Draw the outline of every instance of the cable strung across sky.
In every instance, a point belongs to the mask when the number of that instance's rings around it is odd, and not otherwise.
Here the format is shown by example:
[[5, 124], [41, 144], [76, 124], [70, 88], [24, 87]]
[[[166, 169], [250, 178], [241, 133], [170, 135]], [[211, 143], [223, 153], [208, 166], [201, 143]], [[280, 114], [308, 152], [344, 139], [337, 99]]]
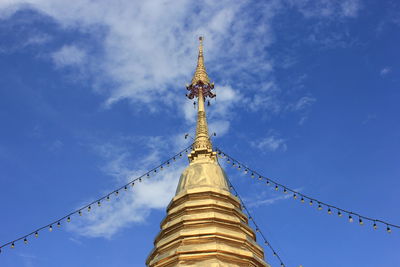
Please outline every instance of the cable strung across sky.
[[[360, 225], [364, 225], [364, 220], [372, 222], [374, 230], [378, 228], [378, 223], [385, 225], [387, 233], [391, 233], [391, 228], [400, 228], [400, 226], [378, 219], [368, 217], [355, 212], [349, 211], [321, 201], [294, 190], [293, 190], [288, 187], [262, 175], [227, 154], [216, 147], [216, 150], [220, 158], [226, 158], [227, 163], [231, 163], [233, 167], [237, 167], [237, 169], [244, 172], [254, 178], [258, 175], [258, 179], [266, 181], [266, 185], [273, 185], [276, 191], [279, 191], [279, 188], [283, 188], [283, 193], [291, 192], [294, 199], [299, 199], [303, 204], [307, 200], [311, 206], [317, 203], [319, 211], [323, 209], [323, 207], [327, 208], [328, 214], [332, 214], [335, 209], [339, 217], [347, 214], [350, 223], [354, 221], [353, 217], [357, 217]], [[192, 144], [190, 145], [159, 165], [124, 185], [114, 190], [102, 197], [66, 215], [27, 234], [21, 236], [0, 246], [0, 254], [4, 247], [9, 246], [15, 249], [15, 243], [22, 240], [26, 245], [28, 242], [28, 238], [32, 236], [36, 238], [39, 236], [39, 232], [45, 229], [52, 231], [54, 226], [61, 227], [61, 222], [65, 221], [70, 223], [72, 215], [77, 215], [82, 216], [83, 211], [87, 210], [87, 213], [91, 211], [92, 206], [96, 205], [101, 207], [103, 200], [109, 201], [112, 195], [118, 196], [120, 191], [127, 191], [129, 187], [133, 187], [136, 182], [141, 182], [143, 178], [150, 178], [152, 174], [156, 174], [158, 170], [163, 170], [164, 166], [168, 166], [178, 158], [182, 158], [182, 153], [187, 153], [192, 146]], [[247, 214], [249, 218], [255, 226], [255, 230], [259, 233], [264, 241], [264, 244], [269, 247], [273, 254], [278, 258], [281, 267], [285, 266], [281, 258], [264, 235], [240, 197], [237, 191], [228, 179], [230, 189], [232, 190], [241, 203], [243, 209]]]
[[45, 229], [52, 231], [54, 225], [61, 228], [61, 222], [65, 221], [70, 222], [72, 216], [77, 214], [81, 217], [84, 210], [87, 210], [87, 213], [91, 211], [92, 206], [96, 205], [101, 207], [103, 200], [110, 201], [112, 195], [118, 196], [120, 191], [127, 191], [129, 187], [133, 187], [136, 182], [141, 182], [143, 178], [150, 178], [152, 174], [156, 174], [158, 170], [163, 170], [164, 166], [168, 166], [178, 158], [182, 158], [182, 153], [188, 153], [188, 149], [192, 148], [192, 144], [190, 145], [156, 167], [148, 171], [142, 175], [132, 180], [128, 183], [112, 191], [100, 198], [60, 218], [50, 223], [36, 229], [27, 234], [20, 236], [20, 237], [6, 243], [0, 245], [0, 254], [3, 248], [10, 245], [11, 248], [15, 248], [15, 243], [22, 240], [26, 245], [28, 242], [28, 237], [33, 236], [36, 238], [39, 236], [39, 232]]
[[229, 184], [230, 189], [232, 190], [235, 195], [239, 200], [241, 202], [242, 208], [247, 214], [248, 217], [252, 222], [255, 227], [256, 232], [260, 234], [263, 240], [265, 245], [269, 247], [273, 254], [273, 256], [277, 257], [280, 263], [280, 266], [283, 267], [285, 266], [281, 258], [276, 251], [272, 246], [270, 242], [266, 239], [266, 237], [261, 230], [258, 225], [255, 221], [254, 217], [252, 216], [250, 212], [245, 205], [242, 199], [239, 195], [237, 191], [229, 179], [227, 179]]
[[364, 225], [364, 221], [368, 221], [372, 223], [373, 229], [378, 229], [378, 224], [381, 224], [385, 226], [388, 233], [392, 233], [392, 228], [396, 228], [400, 229], [400, 226], [386, 221], [365, 216], [358, 213], [354, 212], [341, 208], [335, 206], [324, 202], [312, 197], [306, 195], [290, 188], [260, 174], [254, 170], [249, 168], [249, 167], [228, 155], [228, 154], [217, 148], [216, 150], [221, 158], [226, 158], [226, 162], [237, 168], [239, 171], [243, 171], [251, 177], [254, 178], [257, 176], [259, 180], [266, 181], [266, 185], [270, 186], [271, 185], [275, 187], [275, 191], [279, 191], [280, 188], [283, 189], [283, 193], [292, 193], [295, 200], [300, 199], [301, 203], [309, 202], [310, 207], [316, 203], [318, 210], [322, 210], [324, 207], [327, 208], [327, 213], [332, 214], [334, 210], [336, 211], [338, 216], [342, 217], [345, 213], [350, 223], [354, 222], [354, 218], [358, 218], [359, 225]]

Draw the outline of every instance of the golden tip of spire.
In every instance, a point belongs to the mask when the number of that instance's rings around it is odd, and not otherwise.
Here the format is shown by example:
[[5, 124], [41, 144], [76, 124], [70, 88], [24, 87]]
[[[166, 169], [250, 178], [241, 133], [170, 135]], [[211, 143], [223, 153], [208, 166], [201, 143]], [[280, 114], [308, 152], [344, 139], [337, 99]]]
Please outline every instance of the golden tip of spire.
[[209, 84], [210, 82], [204, 65], [203, 48], [203, 42], [204, 38], [203, 36], [199, 36], [199, 49], [197, 66], [195, 71], [193, 79], [191, 84], [194, 85], [200, 82], [204, 84]]
[[202, 52], [203, 47], [203, 43], [204, 37], [203, 36], [199, 36], [199, 52], [203, 53]]

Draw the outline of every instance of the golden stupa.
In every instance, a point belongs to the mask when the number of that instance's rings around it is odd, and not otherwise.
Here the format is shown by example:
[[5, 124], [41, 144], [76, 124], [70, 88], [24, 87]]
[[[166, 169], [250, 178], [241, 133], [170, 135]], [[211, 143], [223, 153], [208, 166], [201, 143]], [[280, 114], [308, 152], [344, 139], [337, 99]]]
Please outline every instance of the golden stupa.
[[217, 154], [213, 149], [209, 136], [204, 104], [206, 97], [216, 97], [211, 91], [214, 86], [209, 79], [204, 65], [202, 37], [200, 37], [199, 53], [197, 67], [191, 84], [186, 87], [191, 93], [187, 96], [191, 99], [198, 96], [198, 112], [196, 134], [192, 152], [188, 155], [190, 164], [181, 175], [175, 196], [167, 207], [167, 215], [161, 223], [161, 229], [154, 242], [154, 247], [146, 261], [146, 265], [150, 267], [196, 266], [223, 267], [227, 266], [232, 267], [269, 266], [264, 260], [264, 251], [256, 242], [256, 236], [253, 230], [248, 226], [248, 218], [242, 211], [239, 199], [230, 193], [225, 172], [218, 163]]

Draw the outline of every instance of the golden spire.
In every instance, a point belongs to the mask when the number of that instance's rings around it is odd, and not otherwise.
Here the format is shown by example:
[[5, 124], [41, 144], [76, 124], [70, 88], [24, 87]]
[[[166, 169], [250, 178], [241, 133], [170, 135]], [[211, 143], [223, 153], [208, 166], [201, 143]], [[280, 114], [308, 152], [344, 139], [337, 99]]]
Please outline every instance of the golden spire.
[[208, 84], [210, 83], [206, 70], [204, 63], [203, 50], [203, 37], [199, 37], [199, 50], [197, 67], [192, 80], [192, 85], [201, 82], [204, 84]]
[[194, 161], [198, 159], [202, 159], [214, 161], [216, 160], [216, 153], [212, 151], [212, 144], [209, 136], [205, 110], [204, 102], [207, 97], [213, 98], [216, 95], [210, 91], [214, 88], [214, 83], [210, 83], [205, 67], [204, 63], [203, 50], [203, 37], [199, 37], [199, 51], [197, 67], [193, 77], [192, 82], [187, 88], [190, 92], [188, 96], [189, 99], [193, 99], [194, 97], [198, 97], [198, 111], [196, 131], [196, 135], [194, 143], [193, 148], [189, 156], [190, 162]]

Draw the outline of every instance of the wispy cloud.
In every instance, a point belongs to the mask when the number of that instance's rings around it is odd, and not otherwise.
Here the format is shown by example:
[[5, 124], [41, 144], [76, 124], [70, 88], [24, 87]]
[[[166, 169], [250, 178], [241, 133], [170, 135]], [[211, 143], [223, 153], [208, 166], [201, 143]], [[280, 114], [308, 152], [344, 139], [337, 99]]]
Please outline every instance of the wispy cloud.
[[362, 6], [359, 0], [343, 0], [341, 1], [331, 0], [315, 1], [313, 0], [287, 0], [291, 5], [297, 7], [302, 14], [307, 17], [332, 17], [334, 20], [337, 16], [346, 17], [354, 17], [358, 15], [358, 13]]
[[290, 111], [298, 113], [301, 115], [298, 123], [299, 125], [303, 125], [308, 118], [309, 110], [310, 112], [310, 107], [317, 101], [316, 98], [309, 96], [304, 96], [300, 98], [296, 101], [297, 102], [291, 103], [286, 107], [288, 111]]
[[24, 46], [35, 45], [42, 45], [49, 42], [52, 38], [51, 36], [45, 33], [35, 33], [30, 36], [29, 36], [24, 44]]
[[289, 107], [294, 111], [299, 111], [303, 110], [308, 107], [312, 105], [316, 100], [316, 98], [308, 96], [303, 96], [305, 97], [301, 97], [296, 103], [290, 105]]
[[375, 114], [368, 114], [364, 120], [362, 122], [363, 126], [364, 125], [373, 121], [377, 119], [377, 115]]
[[249, 200], [248, 203], [249, 203], [248, 206], [251, 207], [257, 207], [265, 205], [271, 205], [277, 202], [278, 201], [288, 199], [292, 197], [291, 195], [286, 194], [280, 196], [271, 198], [254, 200]]
[[[171, 162], [171, 167], [164, 167], [164, 170], [151, 175], [150, 178], [144, 178], [141, 183], [136, 183], [134, 187], [130, 187], [128, 191], [122, 190], [119, 195], [112, 195], [110, 201], [104, 201], [101, 207], [93, 206], [90, 212], [83, 211], [83, 216], [74, 217], [70, 224], [68, 224], [68, 229], [80, 235], [88, 237], [99, 237], [110, 238], [121, 230], [130, 226], [136, 223], [144, 223], [152, 210], [165, 209], [170, 200], [174, 195], [179, 178], [186, 164], [184, 160], [178, 160], [175, 162]], [[172, 147], [165, 144], [162, 138], [156, 137], [122, 137], [114, 142], [97, 145], [94, 145], [94, 151], [103, 158], [106, 163], [101, 169], [108, 175], [114, 179], [115, 187], [128, 182], [141, 175], [151, 168], [162, 162], [161, 154]], [[131, 147], [139, 142], [146, 145], [146, 156], [135, 155], [132, 151]], [[88, 203], [92, 199], [88, 199], [81, 204]], [[105, 192], [112, 191], [111, 187], [110, 189]], [[131, 162], [135, 162], [134, 166]]]
[[259, 149], [263, 151], [278, 151], [278, 150], [282, 151], [286, 151], [287, 149], [287, 145], [285, 139], [278, 137], [278, 135], [272, 131], [270, 131], [267, 136], [258, 140], [254, 141], [251, 142], [251, 146], [252, 146]]
[[57, 67], [61, 67], [75, 65], [80, 65], [84, 63], [86, 59], [86, 52], [82, 49], [78, 47], [75, 45], [64, 45], [57, 51], [52, 54], [52, 58], [54, 62], [54, 63]]
[[360, 9], [361, 9], [361, 5], [360, 0], [347, 0], [341, 2], [341, 13], [346, 17], [355, 17], [357, 16]]
[[[2, 22], [0, 25], [0, 32], [4, 35], [2, 36], [15, 35], [19, 38], [3, 38], [0, 42], [0, 53], [10, 54], [25, 49], [37, 49], [45, 45], [50, 43], [54, 38], [49, 34], [36, 29], [32, 29], [28, 27], [23, 26], [28, 22], [24, 21], [17, 21], [7, 21], [7, 23]], [[0, 8], [0, 21], [1, 19], [1, 6]]]
[[213, 121], [213, 122], [209, 124], [209, 130], [210, 134], [216, 133], [215, 134], [220, 137], [226, 134], [227, 133], [230, 126], [230, 125], [229, 121], [223, 120], [216, 120], [218, 121]]
[[[101, 237], [110, 238], [116, 233], [123, 229], [128, 227], [135, 223], [143, 223], [149, 215], [152, 209], [165, 209], [175, 192], [177, 183], [180, 175], [183, 169], [183, 164], [166, 169], [166, 170], [149, 179], [144, 179], [143, 182], [137, 184], [127, 192], [121, 191], [120, 196], [111, 196], [112, 200], [104, 202], [101, 207], [94, 207], [90, 213], [84, 213], [83, 217], [78, 217], [69, 225], [69, 229], [83, 236], [92, 237]], [[137, 170], [130, 170], [134, 174]]]
[[[273, 189], [269, 190], [264, 190], [258, 194], [255, 198], [250, 198], [246, 199], [246, 202], [249, 207], [253, 207], [266, 206], [274, 204], [277, 202], [288, 199], [293, 198], [293, 195], [288, 193], [283, 195], [281, 193], [279, 196], [273, 197], [267, 197], [271, 194], [272, 190]], [[295, 191], [300, 192], [304, 189], [301, 188], [297, 188], [299, 189], [295, 189]]]
[[380, 70], [380, 74], [381, 76], [385, 76], [391, 72], [393, 70], [389, 67], [387, 66], [385, 67]]

